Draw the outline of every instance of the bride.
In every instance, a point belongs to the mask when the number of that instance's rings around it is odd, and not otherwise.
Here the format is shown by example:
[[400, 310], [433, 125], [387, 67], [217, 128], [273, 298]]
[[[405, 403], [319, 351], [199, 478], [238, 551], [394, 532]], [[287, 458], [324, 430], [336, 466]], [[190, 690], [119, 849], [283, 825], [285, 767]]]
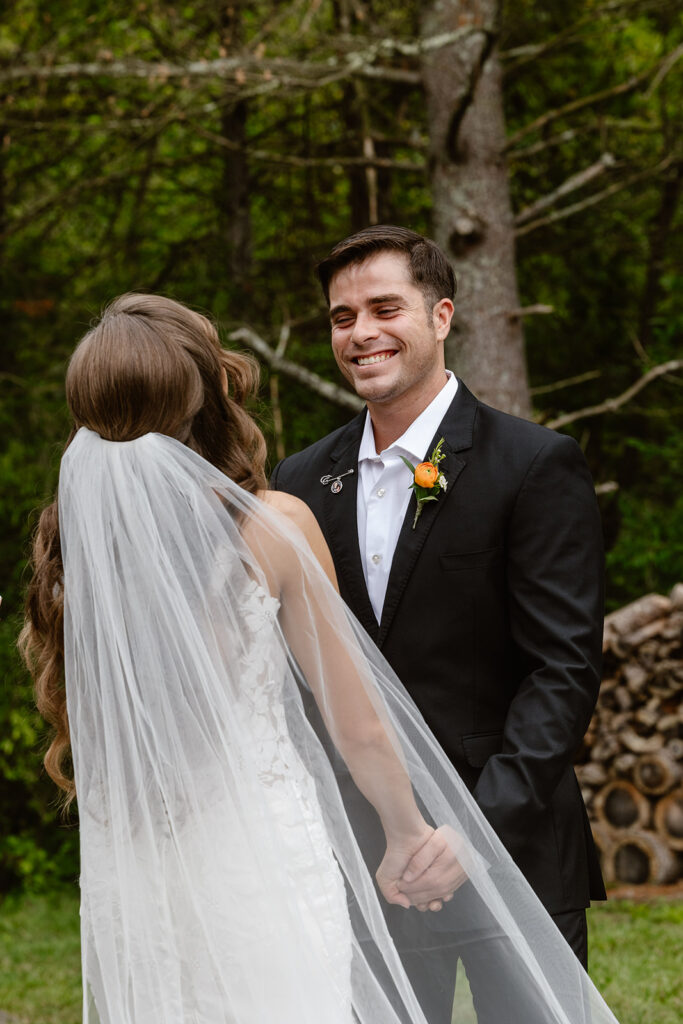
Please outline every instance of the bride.
[[[338, 597], [331, 558], [313, 515], [296, 498], [266, 491], [264, 439], [243, 405], [258, 383], [252, 361], [222, 349], [210, 320], [168, 298], [131, 294], [115, 300], [77, 346], [69, 365], [65, 387], [74, 425], [62, 459], [57, 499], [42, 513], [36, 535], [23, 649], [34, 674], [38, 707], [56, 731], [44, 764], [69, 801], [78, 796], [81, 843], [81, 917], [84, 1024], [437, 1024], [434, 1011], [414, 994], [403, 965], [421, 965], [433, 993], [453, 984], [457, 961], [481, 961], [501, 995], [506, 1024], [600, 1024], [615, 1020], [487, 823], [394, 674]], [[452, 948], [452, 972], [441, 978], [430, 959], [430, 949]], [[401, 889], [429, 867], [429, 881], [411, 902]]]

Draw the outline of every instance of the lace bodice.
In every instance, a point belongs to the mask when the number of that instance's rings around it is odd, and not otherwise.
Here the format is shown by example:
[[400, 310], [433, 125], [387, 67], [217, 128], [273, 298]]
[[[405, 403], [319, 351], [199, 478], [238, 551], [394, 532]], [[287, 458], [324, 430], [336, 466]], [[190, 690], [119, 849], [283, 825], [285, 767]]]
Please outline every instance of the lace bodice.
[[241, 657], [239, 712], [250, 740], [249, 754], [255, 764], [259, 780], [269, 792], [269, 800], [276, 814], [281, 815], [289, 827], [304, 820], [318, 843], [328, 844], [323, 832], [314, 781], [302, 762], [291, 739], [287, 723], [283, 690], [286, 667], [286, 659], [277, 621], [280, 602], [252, 580], [245, 590], [242, 609], [250, 641]]

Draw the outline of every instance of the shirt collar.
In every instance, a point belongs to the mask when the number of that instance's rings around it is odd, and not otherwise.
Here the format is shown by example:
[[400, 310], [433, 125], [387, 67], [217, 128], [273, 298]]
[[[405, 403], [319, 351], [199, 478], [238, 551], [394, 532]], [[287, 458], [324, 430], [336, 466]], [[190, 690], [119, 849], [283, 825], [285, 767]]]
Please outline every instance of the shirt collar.
[[[448, 378], [441, 390], [401, 436], [379, 455], [381, 456], [397, 450], [418, 462], [424, 459], [427, 450], [457, 391], [458, 384], [457, 379], [450, 370], [445, 370]], [[365, 460], [373, 460], [378, 458], [370, 414], [366, 417], [358, 455], [359, 464]]]

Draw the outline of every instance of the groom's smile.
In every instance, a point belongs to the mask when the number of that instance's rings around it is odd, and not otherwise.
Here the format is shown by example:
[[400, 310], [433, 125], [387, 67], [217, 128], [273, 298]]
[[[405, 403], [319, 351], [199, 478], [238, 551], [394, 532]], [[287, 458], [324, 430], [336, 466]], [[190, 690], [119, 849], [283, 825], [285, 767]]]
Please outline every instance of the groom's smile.
[[386, 360], [391, 358], [397, 353], [393, 350], [363, 356], [355, 357], [352, 361], [360, 366], [370, 365], [386, 361]]

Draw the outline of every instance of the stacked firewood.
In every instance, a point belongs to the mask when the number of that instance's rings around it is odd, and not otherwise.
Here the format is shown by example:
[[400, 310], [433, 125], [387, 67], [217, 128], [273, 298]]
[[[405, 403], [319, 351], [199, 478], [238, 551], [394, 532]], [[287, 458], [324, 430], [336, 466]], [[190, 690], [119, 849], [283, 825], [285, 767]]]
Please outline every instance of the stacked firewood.
[[587, 805], [606, 883], [659, 884], [674, 882], [683, 875], [683, 584], [677, 584], [669, 596], [650, 594], [606, 617], [603, 643], [604, 659], [603, 678], [597, 708], [577, 759], [576, 772]]

